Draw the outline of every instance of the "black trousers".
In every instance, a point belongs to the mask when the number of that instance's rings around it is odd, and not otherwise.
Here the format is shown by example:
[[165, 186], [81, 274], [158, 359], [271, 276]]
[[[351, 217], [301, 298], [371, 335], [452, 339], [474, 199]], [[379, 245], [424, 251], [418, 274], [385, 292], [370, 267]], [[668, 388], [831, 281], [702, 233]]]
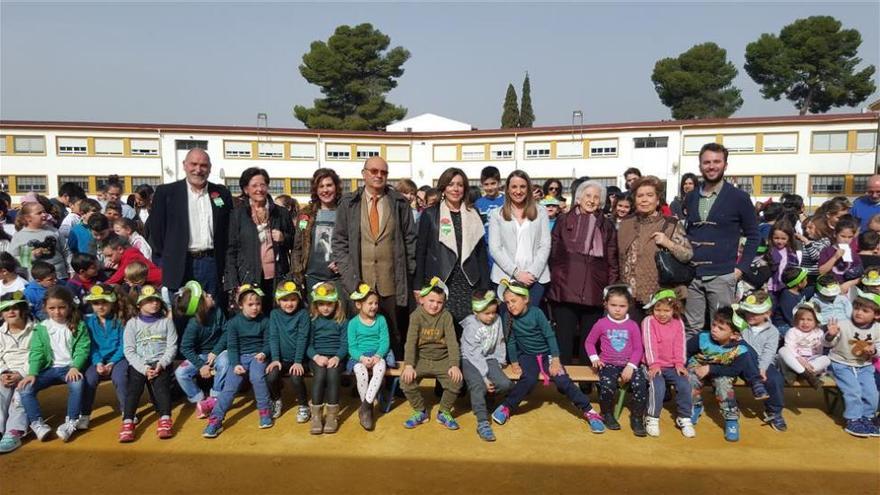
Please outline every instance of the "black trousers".
[[[173, 373], [167, 369], [163, 369], [155, 378], [149, 381], [149, 385], [152, 389], [152, 397], [156, 411], [159, 416], [171, 416], [171, 383]], [[148, 382], [147, 377], [136, 370], [133, 366], [129, 366], [128, 371], [128, 387], [123, 415], [123, 419], [130, 420], [134, 419], [141, 396]]]
[[584, 348], [584, 343], [592, 327], [603, 315], [603, 308], [599, 306], [588, 306], [579, 304], [552, 302], [551, 307], [552, 317], [556, 324], [556, 334], [560, 352], [560, 360], [563, 365], [571, 365], [575, 357], [579, 356], [582, 362], [586, 362], [586, 352]]
[[323, 367], [311, 362], [310, 366], [314, 377], [312, 385], [312, 403], [316, 405], [326, 404], [331, 405], [335, 405], [339, 404], [339, 394], [341, 373], [345, 363], [341, 363], [334, 368]]
[[[269, 392], [271, 401], [277, 400], [281, 397], [282, 383], [282, 378], [293, 364], [292, 362], [283, 361], [280, 370], [274, 369], [266, 375], [266, 382]], [[290, 375], [290, 379], [294, 389], [294, 392], [300, 405], [307, 406], [307, 392], [304, 380], [304, 376], [300, 376]]]

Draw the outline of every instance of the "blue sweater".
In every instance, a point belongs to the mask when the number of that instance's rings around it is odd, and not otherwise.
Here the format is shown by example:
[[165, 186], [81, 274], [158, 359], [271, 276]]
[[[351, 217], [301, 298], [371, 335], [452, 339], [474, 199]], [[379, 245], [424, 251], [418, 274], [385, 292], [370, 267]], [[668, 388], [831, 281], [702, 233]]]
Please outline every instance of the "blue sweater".
[[43, 307], [46, 289], [33, 279], [32, 281], [28, 282], [23, 292], [26, 299], [30, 305], [32, 317], [37, 321], [41, 321], [47, 319], [47, 315], [44, 310]]
[[76, 224], [71, 229], [67, 241], [71, 253], [86, 253], [96, 255], [97, 253], [97, 248], [95, 240], [86, 224]]
[[83, 317], [91, 339], [90, 365], [103, 364], [114, 364], [121, 360], [124, 356], [124, 343], [123, 339], [125, 327], [122, 321], [115, 318], [106, 320], [105, 325], [101, 325], [99, 318], [95, 314], [90, 314]]
[[[696, 266], [696, 277], [717, 276], [731, 274], [736, 267], [745, 273], [755, 256], [759, 241], [759, 236], [756, 215], [749, 195], [724, 181], [704, 223], [699, 214], [700, 186], [686, 196], [685, 201], [687, 228], [687, 234], [694, 251], [692, 263]], [[741, 259], [737, 264], [737, 250], [740, 236], [746, 237], [746, 242]]]
[[852, 215], [860, 220], [860, 231], [863, 232], [868, 230], [868, 224], [872, 216], [880, 213], [880, 203], [873, 203], [864, 196], [862, 196], [853, 201], [853, 205], [850, 212]]

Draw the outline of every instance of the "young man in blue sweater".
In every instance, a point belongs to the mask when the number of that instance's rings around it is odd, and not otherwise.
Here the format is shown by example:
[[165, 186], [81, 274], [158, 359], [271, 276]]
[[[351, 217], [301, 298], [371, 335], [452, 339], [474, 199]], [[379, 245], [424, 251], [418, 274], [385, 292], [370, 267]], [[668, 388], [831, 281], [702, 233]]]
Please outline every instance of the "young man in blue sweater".
[[[688, 337], [694, 336], [706, 327], [705, 316], [708, 304], [709, 321], [713, 321], [715, 310], [733, 303], [736, 284], [755, 256], [759, 241], [757, 218], [749, 195], [723, 180], [727, 166], [728, 150], [719, 144], [713, 142], [703, 145], [699, 155], [702, 184], [686, 196], [684, 205], [688, 237], [695, 253], [691, 262], [696, 268], [696, 276], [688, 287], [687, 306], [685, 315]], [[746, 241], [741, 258], [736, 259], [739, 237], [745, 237]]]

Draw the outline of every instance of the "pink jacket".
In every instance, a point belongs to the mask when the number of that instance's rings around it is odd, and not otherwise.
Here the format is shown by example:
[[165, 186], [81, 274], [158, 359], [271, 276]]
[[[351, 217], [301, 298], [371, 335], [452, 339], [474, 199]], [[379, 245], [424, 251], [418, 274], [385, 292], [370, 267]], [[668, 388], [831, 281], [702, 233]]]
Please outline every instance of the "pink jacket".
[[686, 358], [686, 344], [684, 324], [681, 319], [674, 318], [664, 325], [659, 323], [653, 316], [646, 316], [642, 322], [642, 330], [646, 364], [650, 367], [671, 368], [677, 366], [684, 366]]

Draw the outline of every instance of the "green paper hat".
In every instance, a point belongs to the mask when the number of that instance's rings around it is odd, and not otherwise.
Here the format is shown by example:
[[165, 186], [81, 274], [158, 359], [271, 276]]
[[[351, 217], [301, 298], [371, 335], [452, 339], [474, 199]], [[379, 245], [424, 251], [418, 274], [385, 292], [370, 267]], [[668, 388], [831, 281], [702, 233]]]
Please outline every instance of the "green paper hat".
[[512, 282], [505, 278], [500, 280], [499, 286], [503, 286], [504, 288], [502, 292], [510, 291], [514, 293], [523, 297], [529, 297], [529, 289], [518, 282], [514, 281]]
[[798, 274], [794, 279], [785, 284], [788, 288], [792, 288], [796, 287], [800, 284], [806, 279], [807, 275], [807, 270], [801, 267]]
[[144, 285], [141, 289], [137, 299], [137, 304], [139, 305], [149, 299], [156, 299], [162, 301], [161, 295], [159, 291], [157, 291], [155, 287], [151, 285]]
[[371, 287], [366, 283], [362, 283], [358, 286], [357, 290], [350, 295], [350, 299], [353, 301], [359, 301], [365, 299], [371, 291]]
[[420, 297], [424, 297], [428, 295], [435, 287], [441, 288], [448, 299], [449, 293], [448, 289], [445, 284], [440, 278], [435, 276], [429, 282], [426, 286], [422, 287], [419, 293]]
[[865, 292], [857, 287], [856, 290], [857, 294], [857, 298], [865, 299], [875, 304], [880, 309], [880, 294], [876, 294], [871, 292]]
[[492, 291], [487, 291], [482, 299], [472, 299], [472, 308], [473, 312], [478, 313], [484, 311], [487, 307], [493, 303], [497, 303], [497, 299], [495, 293]]
[[22, 304], [29, 308], [29, 304], [22, 291], [17, 291], [3, 295], [2, 299], [0, 299], [0, 312], [5, 311], [10, 308], [18, 304]]
[[111, 303], [117, 302], [117, 296], [112, 287], [102, 284], [95, 284], [84, 297], [84, 301], [88, 302], [105, 301]]
[[757, 298], [754, 294], [751, 294], [737, 305], [739, 310], [754, 314], [762, 314], [772, 310], [772, 301], [769, 297], [759, 304]]
[[864, 275], [861, 279], [861, 284], [865, 286], [872, 287], [880, 286], [880, 271], [873, 269], [869, 269]]
[[643, 309], [649, 309], [653, 307], [657, 303], [662, 300], [667, 299], [675, 299], [677, 298], [674, 290], [670, 289], [662, 289], [655, 293], [652, 298], [650, 302], [643, 307]]
[[321, 282], [312, 287], [311, 296], [312, 301], [321, 302], [329, 302], [334, 303], [338, 301], [339, 295], [334, 284], [327, 282]]
[[261, 298], [265, 296], [264, 292], [259, 286], [251, 284], [244, 284], [239, 287], [237, 292], [236, 301], [240, 304], [242, 297], [246, 294], [250, 292], [254, 293]]
[[199, 282], [192, 280], [186, 283], [178, 292], [177, 296], [180, 297], [185, 289], [190, 291], [190, 298], [184, 314], [190, 317], [195, 315], [200, 301], [203, 296], [204, 292]]
[[292, 295], [296, 295], [301, 298], [301, 294], [299, 288], [295, 282], [289, 280], [280, 283], [276, 286], [274, 297], [276, 301], [288, 296]]

